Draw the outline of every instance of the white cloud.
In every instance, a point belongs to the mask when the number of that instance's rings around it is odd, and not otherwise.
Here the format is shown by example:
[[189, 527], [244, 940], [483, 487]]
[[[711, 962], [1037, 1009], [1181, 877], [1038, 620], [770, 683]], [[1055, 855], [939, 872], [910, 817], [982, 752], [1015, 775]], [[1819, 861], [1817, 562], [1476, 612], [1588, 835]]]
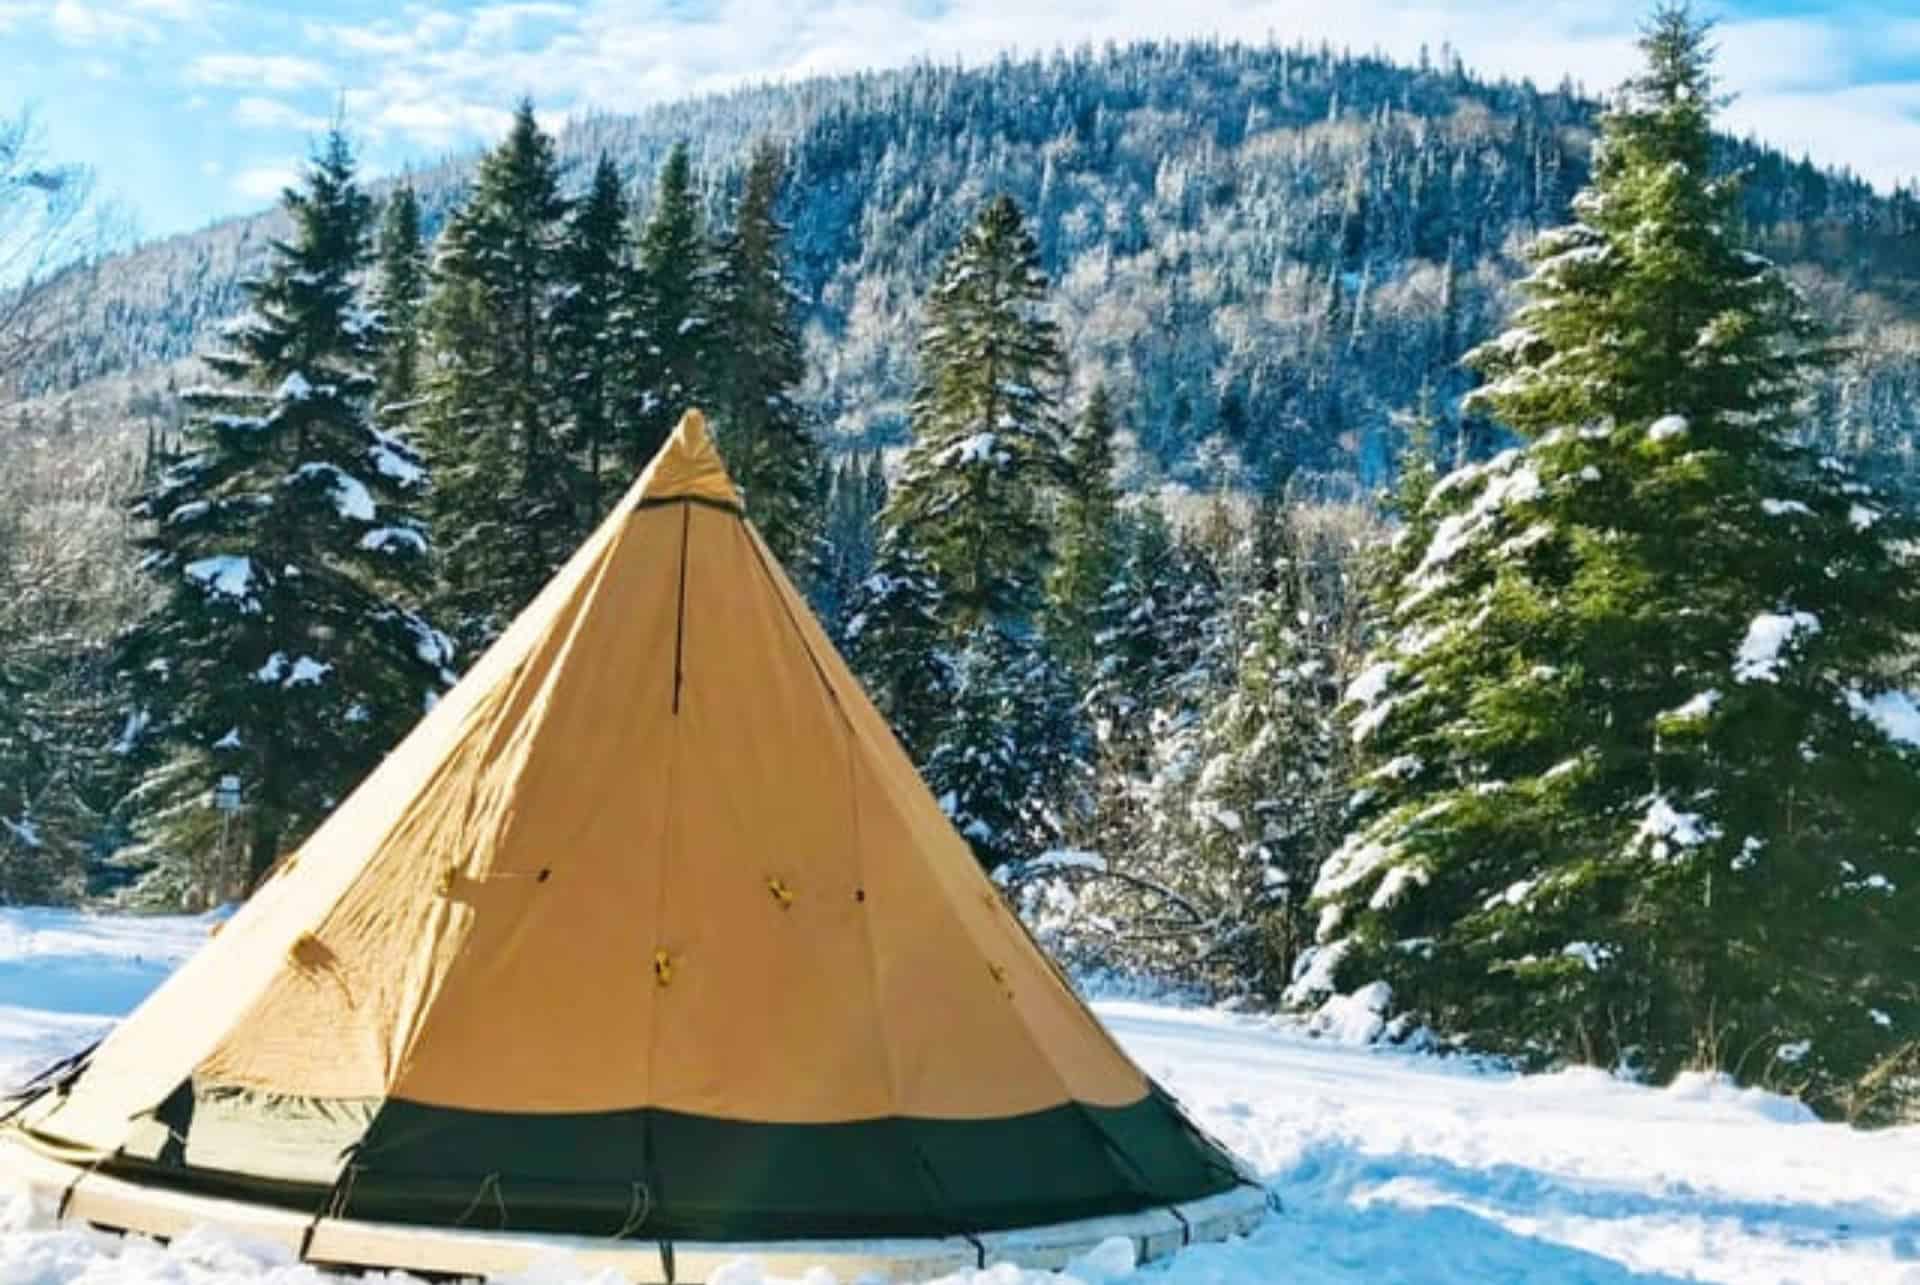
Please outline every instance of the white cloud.
[[341, 73], [311, 59], [279, 54], [204, 55], [193, 60], [187, 71], [188, 80], [195, 83], [229, 88], [287, 90], [331, 86], [341, 79]]
[[287, 129], [315, 132], [326, 129], [328, 122], [325, 118], [308, 114], [280, 100], [256, 96], [245, 96], [234, 102], [232, 116], [235, 123], [247, 128], [270, 129]]
[[137, 40], [150, 41], [158, 37], [150, 24], [118, 7], [86, 3], [81, 0], [58, 0], [48, 13], [48, 21], [56, 37], [64, 43], [81, 46]]
[[298, 180], [298, 172], [289, 165], [261, 165], [240, 170], [232, 176], [229, 185], [234, 191], [246, 197], [259, 200], [278, 200], [283, 189], [295, 185]]
[[0, 5], [0, 32], [18, 24], [23, 19], [42, 11], [53, 34], [63, 44], [80, 47], [103, 44], [154, 43], [164, 36], [159, 23], [183, 23], [201, 16], [203, 0], [58, 0], [50, 6], [8, 0]]
[[[188, 68], [194, 82], [253, 92], [343, 87], [353, 122], [373, 134], [438, 148], [494, 138], [521, 91], [552, 111], [621, 110], [751, 82], [905, 64], [924, 57], [980, 63], [1009, 48], [1031, 53], [1113, 40], [1210, 36], [1254, 42], [1303, 40], [1412, 60], [1424, 45], [1437, 57], [1446, 43], [1476, 72], [1531, 77], [1547, 87], [1569, 77], [1592, 92], [1612, 87], [1638, 62], [1632, 41], [1648, 9], [1644, 0], [1052, 0], [708, 0], [695, 5], [607, 0], [562, 4], [536, 0], [484, 1], [469, 10], [412, 3], [368, 24], [307, 21], [300, 44], [273, 51], [201, 57]], [[1900, 0], [1861, 0], [1842, 13], [1725, 21], [1718, 31], [1724, 86], [1739, 95], [1727, 123], [1886, 182], [1920, 168], [1908, 95], [1920, 77], [1889, 80], [1883, 64], [1897, 52], [1920, 55], [1920, 20], [1904, 17]], [[204, 0], [133, 0], [152, 11], [193, 11]]]

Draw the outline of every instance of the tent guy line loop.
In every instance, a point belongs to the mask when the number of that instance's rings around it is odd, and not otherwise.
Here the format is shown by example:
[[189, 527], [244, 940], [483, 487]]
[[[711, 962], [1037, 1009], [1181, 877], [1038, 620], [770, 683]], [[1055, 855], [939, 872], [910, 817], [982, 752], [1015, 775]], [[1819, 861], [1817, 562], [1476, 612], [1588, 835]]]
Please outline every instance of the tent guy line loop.
[[479, 1208], [490, 1191], [493, 1196], [500, 1217], [499, 1227], [504, 1230], [508, 1227], [509, 1218], [502, 1191], [499, 1171], [494, 1171], [485, 1177], [471, 1202], [455, 1222], [454, 1226], [463, 1227]]
[[626, 1219], [609, 1239], [617, 1241], [627, 1239], [639, 1231], [645, 1224], [652, 1210], [652, 1192], [646, 1183], [637, 1180], [632, 1183], [632, 1201]]

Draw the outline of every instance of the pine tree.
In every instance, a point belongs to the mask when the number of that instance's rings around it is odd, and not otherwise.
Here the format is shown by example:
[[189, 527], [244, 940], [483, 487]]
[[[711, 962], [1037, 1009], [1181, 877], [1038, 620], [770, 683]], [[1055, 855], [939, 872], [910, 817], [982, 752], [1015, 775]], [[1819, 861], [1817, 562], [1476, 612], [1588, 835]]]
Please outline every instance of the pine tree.
[[584, 534], [584, 516], [573, 503], [581, 488], [560, 436], [567, 397], [554, 348], [553, 314], [564, 280], [560, 249], [567, 217], [552, 140], [536, 123], [531, 103], [522, 101], [507, 137], [481, 161], [472, 195], [442, 235], [429, 308], [434, 362], [420, 414], [426, 450], [436, 469], [431, 514], [443, 536], [440, 609], [467, 654], [484, 649], [550, 577]]
[[631, 431], [628, 421], [635, 401], [629, 345], [631, 319], [625, 296], [631, 272], [628, 249], [629, 209], [618, 170], [604, 153], [598, 161], [588, 192], [573, 209], [559, 248], [561, 289], [553, 315], [554, 362], [560, 374], [566, 417], [560, 440], [575, 461], [583, 490], [579, 505], [585, 527], [595, 524], [611, 501], [607, 479]]
[[778, 146], [763, 140], [753, 149], [733, 226], [722, 246], [714, 294], [715, 322], [710, 350], [711, 401], [721, 450], [746, 500], [747, 509], [775, 556], [798, 573], [815, 571], [824, 477], [821, 446], [796, 398], [805, 373], [793, 292], [782, 273], [782, 253], [787, 231], [775, 212], [784, 177], [784, 158]]
[[1230, 653], [1232, 659], [1206, 699], [1191, 736], [1192, 766], [1166, 810], [1173, 820], [1166, 850], [1175, 854], [1160, 877], [1204, 913], [1208, 929], [1187, 939], [1168, 938], [1170, 963], [1221, 990], [1247, 990], [1266, 1000], [1278, 999], [1312, 933], [1306, 910], [1316, 873], [1341, 836], [1348, 799], [1349, 746], [1337, 714], [1346, 669], [1357, 651], [1349, 560], [1336, 531], [1316, 530], [1302, 513], [1254, 524], [1247, 541], [1262, 584], [1247, 593]]
[[834, 465], [827, 500], [827, 516], [822, 538], [821, 566], [813, 584], [813, 602], [835, 640], [846, 642], [846, 626], [853, 616], [862, 588], [875, 569], [878, 554], [879, 518], [886, 500], [886, 482], [879, 452], [849, 454]]
[[686, 145], [678, 142], [670, 152], [659, 175], [653, 204], [639, 241], [637, 269], [631, 281], [631, 308], [639, 329], [636, 407], [627, 448], [628, 465], [636, 471], [651, 461], [687, 408], [701, 403], [711, 391], [707, 363], [713, 340], [713, 256], [702, 226], [701, 209]]
[[860, 584], [851, 601], [852, 610], [845, 631], [851, 663], [867, 691], [915, 763], [925, 763], [935, 746], [952, 703], [955, 679], [945, 624], [941, 590], [925, 559], [904, 532], [882, 535], [872, 571]]
[[1118, 495], [1114, 477], [1113, 439], [1116, 429], [1107, 387], [1098, 385], [1067, 441], [1065, 456], [1066, 484], [1057, 520], [1058, 555], [1049, 585], [1050, 632], [1064, 664], [1083, 677], [1092, 673], [1097, 660], [1098, 614], [1117, 568]]
[[1920, 628], [1913, 525], [1835, 462], [1796, 444], [1801, 396], [1827, 351], [1790, 285], [1737, 241], [1736, 186], [1709, 174], [1714, 89], [1706, 31], [1681, 7], [1657, 12], [1640, 45], [1648, 62], [1606, 113], [1592, 185], [1574, 203], [1579, 222], [1541, 237], [1515, 327], [1470, 358], [1491, 380], [1475, 397], [1526, 443], [1436, 483], [1422, 508], [1432, 532], [1393, 591], [1392, 634], [1351, 692], [1368, 764], [1361, 824], [1321, 873], [1322, 945], [1302, 973], [1301, 991], [1383, 978], [1398, 1007], [1474, 1044], [1531, 1058], [1631, 1064], [1659, 1077], [1691, 1064], [1795, 1088], [1824, 1109], [1867, 1115], [1887, 1105], [1877, 1092], [1910, 1080], [1920, 1021], [1920, 977], [1911, 930], [1920, 889], [1920, 745], [1896, 680], [1913, 672], [1900, 658]]
[[393, 192], [384, 206], [378, 237], [373, 303], [382, 321], [384, 340], [378, 364], [376, 414], [390, 428], [405, 420], [421, 392], [421, 353], [423, 345], [423, 312], [429, 279], [429, 263], [417, 197], [410, 183], [402, 182]]
[[[425, 474], [403, 440], [380, 430], [372, 420], [379, 324], [355, 299], [355, 280], [368, 259], [371, 204], [356, 184], [350, 146], [336, 129], [317, 152], [300, 187], [283, 198], [295, 235], [275, 245], [266, 276], [247, 285], [253, 309], [227, 332], [233, 349], [203, 359], [221, 382], [182, 394], [193, 413], [183, 448], [136, 503], [135, 513], [151, 525], [137, 543], [162, 599], [126, 638], [121, 663], [132, 684], [133, 721], [157, 765], [142, 788], [141, 837], [176, 894], [203, 898], [230, 893], [238, 876], [260, 874], [334, 806], [398, 739], [447, 680], [450, 644], [410, 606], [424, 573], [429, 541], [412, 508]], [[233, 834], [235, 863], [224, 872], [201, 865], [216, 828], [208, 794], [222, 775], [238, 776], [245, 801]], [[186, 869], [201, 869], [210, 879], [183, 880]]]
[[1210, 679], [1206, 668], [1216, 649], [1211, 641], [1222, 609], [1218, 567], [1175, 531], [1158, 505], [1148, 503], [1122, 513], [1117, 570], [1100, 604], [1095, 635], [1099, 656], [1086, 702], [1097, 739], [1117, 753], [1125, 771], [1139, 768], [1153, 735], [1156, 714], [1169, 710], [1186, 711], [1194, 707]]
[[[66, 901], [76, 890], [81, 866], [72, 834], [59, 824], [62, 757], [73, 742], [52, 716], [63, 694], [59, 658], [27, 622], [0, 608], [0, 903]], [[17, 513], [0, 512], [0, 602], [12, 602], [23, 592], [14, 575]]]
[[910, 528], [944, 588], [954, 622], [963, 628], [988, 620], [1025, 621], [1039, 604], [1053, 546], [1045, 502], [1067, 474], [1054, 390], [1062, 378], [1064, 360], [1054, 324], [1039, 315], [1049, 287], [1033, 240], [1014, 201], [1002, 195], [989, 203], [946, 261], [928, 302], [919, 351], [920, 380], [911, 404], [912, 442], [887, 512], [889, 526]]
[[1036, 633], [991, 622], [966, 634], [955, 646], [950, 709], [925, 760], [924, 773], [948, 815], [987, 868], [1029, 861], [1058, 846], [1084, 787], [1084, 758], [1071, 683]]

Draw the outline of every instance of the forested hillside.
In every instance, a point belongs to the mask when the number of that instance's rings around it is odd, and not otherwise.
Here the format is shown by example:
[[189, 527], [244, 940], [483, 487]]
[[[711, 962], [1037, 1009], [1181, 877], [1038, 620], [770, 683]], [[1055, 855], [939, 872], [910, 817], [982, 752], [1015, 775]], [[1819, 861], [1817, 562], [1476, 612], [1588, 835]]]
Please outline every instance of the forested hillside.
[[[791, 277], [805, 299], [809, 375], [803, 401], [837, 448], [903, 442], [919, 303], [940, 259], [988, 193], [1007, 192], [1030, 214], [1074, 376], [1082, 390], [1104, 378], [1140, 451], [1124, 462], [1135, 487], [1169, 475], [1191, 481], [1301, 469], [1377, 481], [1394, 453], [1390, 416], [1432, 383], [1445, 434], [1477, 453], [1492, 429], [1458, 420], [1457, 401], [1470, 380], [1455, 363], [1502, 315], [1525, 238], [1566, 217], [1568, 198], [1586, 178], [1596, 105], [1570, 85], [1553, 90], [1475, 79], [1449, 52], [1412, 68], [1320, 49], [1190, 44], [1141, 44], [963, 69], [931, 66], [756, 89], [574, 124], [557, 139], [566, 182], [582, 190], [600, 154], [611, 156], [644, 216], [651, 180], [674, 140], [686, 140], [710, 215], [722, 211], [741, 180], [749, 140], [767, 134], [790, 148], [785, 216], [793, 229]], [[1833, 375], [1815, 429], [1880, 473], [1913, 476], [1920, 344], [1910, 317], [1920, 273], [1913, 245], [1920, 209], [1905, 192], [1883, 200], [1862, 182], [1723, 138], [1721, 163], [1748, 171], [1743, 207], [1751, 240], [1789, 265], [1820, 311], [1853, 332], [1861, 349]], [[243, 303], [237, 285], [286, 229], [279, 214], [265, 214], [137, 249], [80, 279], [88, 319], [21, 377], [26, 392], [49, 393], [183, 359]], [[414, 175], [428, 231], [437, 230], [466, 188], [473, 162], [463, 156]], [[124, 405], [130, 386], [114, 380], [110, 399]], [[165, 383], [151, 371], [132, 390]]]

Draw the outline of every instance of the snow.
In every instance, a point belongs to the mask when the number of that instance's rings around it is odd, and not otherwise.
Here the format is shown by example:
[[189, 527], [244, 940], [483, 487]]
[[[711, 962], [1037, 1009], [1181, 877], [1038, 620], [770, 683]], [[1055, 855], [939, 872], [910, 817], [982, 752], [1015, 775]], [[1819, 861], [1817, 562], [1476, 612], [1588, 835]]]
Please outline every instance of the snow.
[[276, 398], [281, 401], [290, 402], [304, 401], [313, 396], [314, 388], [301, 372], [295, 371], [287, 376], [276, 391]]
[[1647, 434], [1650, 440], [1657, 442], [1663, 442], [1684, 436], [1689, 432], [1689, 424], [1686, 418], [1678, 415], [1670, 414], [1657, 419], [1648, 427]]
[[376, 430], [376, 441], [369, 454], [375, 468], [382, 476], [395, 480], [402, 488], [411, 489], [425, 481], [425, 469], [411, 459], [401, 439], [394, 435]]
[[1891, 740], [1920, 749], [1920, 700], [1915, 694], [1897, 690], [1887, 690], [1869, 698], [1856, 690], [1848, 690], [1847, 695], [1848, 705], [1856, 714], [1869, 720]]
[[310, 686], [318, 685], [332, 669], [331, 664], [319, 662], [310, 657], [303, 655], [294, 662], [290, 672], [284, 683], [285, 687]]
[[1882, 516], [1880, 512], [1868, 506], [1856, 502], [1851, 505], [1849, 512], [1849, 522], [1856, 530], [1864, 532], [1872, 527]]
[[934, 464], [939, 467], [964, 466], [981, 463], [1004, 463], [1006, 459], [1005, 453], [998, 450], [998, 435], [992, 431], [978, 431], [944, 449], [935, 457]]
[[1704, 719], [1710, 715], [1721, 699], [1721, 693], [1716, 689], [1710, 689], [1697, 694], [1681, 705], [1660, 715], [1661, 721], [1689, 722]]
[[1392, 713], [1398, 704], [1397, 700], [1387, 700], [1368, 707], [1352, 720], [1350, 732], [1354, 744], [1361, 744], [1371, 737]]
[[1344, 702], [1371, 706], [1381, 697], [1398, 668], [1392, 661], [1378, 661], [1365, 668], [1349, 685], [1344, 694]]
[[27, 849], [39, 849], [42, 845], [42, 840], [39, 830], [30, 817], [22, 815], [17, 821], [0, 814], [0, 827], [18, 843]]
[[214, 596], [235, 599], [247, 604], [252, 604], [251, 594], [253, 569], [250, 559], [243, 556], [219, 555], [187, 563], [183, 571], [188, 578], [204, 586]]
[[1082, 870], [1105, 874], [1108, 869], [1108, 862], [1096, 852], [1071, 849], [1060, 849], [1044, 853], [1027, 864], [1026, 869], [1031, 872], [1041, 872], [1055, 870]]
[[[1419, 566], [1415, 570], [1413, 578], [1429, 591], [1439, 584], [1439, 572], [1476, 537], [1492, 523], [1496, 515], [1508, 507], [1537, 500], [1543, 492], [1540, 476], [1531, 462], [1522, 463], [1518, 451], [1508, 450], [1483, 466], [1488, 482], [1466, 511], [1450, 515], [1439, 523]], [[1448, 479], [1443, 479], [1429, 499], [1429, 504], [1440, 495]]]
[[[1169, 1262], [1134, 1270], [1130, 1244], [1107, 1241], [1055, 1275], [1000, 1266], [946, 1277], [941, 1285], [1346, 1285], [1497, 1281], [1624, 1285], [1631, 1281], [1920, 1283], [1920, 1128], [1866, 1133], [1812, 1121], [1796, 1102], [1705, 1075], [1681, 1076], [1671, 1088], [1645, 1088], [1588, 1068], [1528, 1077], [1339, 1038], [1368, 1028], [1376, 994], [1363, 989], [1336, 1010], [1356, 1019], [1355, 1032], [1326, 1024], [1323, 1039], [1275, 1019], [1124, 999], [1095, 1002], [1095, 1011], [1137, 1061], [1186, 1105], [1199, 1124], [1250, 1162], [1283, 1204], [1250, 1238], [1183, 1250]], [[0, 909], [0, 1078], [11, 1081], [95, 1039], [206, 939], [211, 918], [120, 918], [35, 909]], [[74, 1227], [52, 1229], [46, 1213], [0, 1197], [0, 1281], [31, 1285], [315, 1285], [324, 1278], [275, 1252], [201, 1228], [162, 1246]], [[609, 1278], [557, 1258], [513, 1279], [519, 1285], [603, 1285]], [[775, 1285], [754, 1263], [742, 1258], [724, 1267], [726, 1285]]]
[[1744, 683], [1758, 681], [1777, 682], [1782, 650], [1796, 637], [1820, 633], [1819, 619], [1811, 613], [1794, 611], [1785, 613], [1762, 613], [1753, 619], [1735, 658], [1734, 675], [1737, 681]]
[[1378, 1039], [1386, 1027], [1386, 1014], [1391, 1002], [1391, 987], [1383, 981], [1373, 981], [1348, 994], [1330, 995], [1307, 1021], [1307, 1030], [1312, 1034], [1340, 1043], [1352, 1045], [1368, 1045]]
[[376, 515], [376, 507], [370, 491], [360, 479], [334, 465], [321, 462], [311, 462], [300, 465], [290, 477], [298, 481], [315, 476], [327, 476], [332, 482], [332, 497], [341, 517], [363, 522], [372, 522]]
[[1811, 517], [1815, 516], [1813, 510], [1803, 502], [1795, 500], [1784, 500], [1768, 498], [1761, 501], [1762, 510], [1769, 516], [1785, 516], [1790, 515]]
[[1576, 941], [1567, 944], [1561, 951], [1562, 956], [1580, 960], [1589, 971], [1597, 972], [1615, 953], [1612, 948], [1604, 945], [1582, 941]]
[[408, 551], [424, 554], [429, 549], [426, 537], [417, 529], [410, 527], [382, 527], [368, 531], [360, 540], [359, 547], [369, 551], [390, 553]]
[[1635, 842], [1649, 844], [1656, 860], [1666, 860], [1675, 848], [1695, 848], [1721, 836], [1721, 830], [1699, 814], [1679, 811], [1664, 795], [1655, 794], [1646, 801], [1646, 808], [1635, 836]]

